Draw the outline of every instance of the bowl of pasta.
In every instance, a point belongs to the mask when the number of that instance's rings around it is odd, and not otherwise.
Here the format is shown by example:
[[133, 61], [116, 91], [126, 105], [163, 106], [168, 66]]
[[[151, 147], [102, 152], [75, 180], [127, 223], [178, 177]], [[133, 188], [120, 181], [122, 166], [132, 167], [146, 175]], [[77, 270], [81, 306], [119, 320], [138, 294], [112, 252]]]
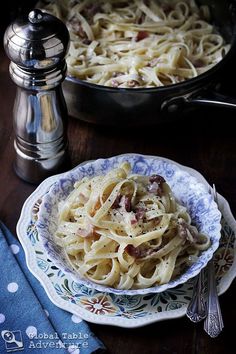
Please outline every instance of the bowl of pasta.
[[97, 290], [110, 293], [131, 295], [165, 291], [187, 281], [197, 275], [212, 257], [219, 245], [221, 226], [221, 214], [206, 186], [174, 162], [164, 158], [133, 154], [126, 154], [104, 159], [100, 159], [79, 165], [72, 170], [61, 175], [42, 198], [36, 225], [39, 237], [50, 259], [65, 273], [70, 273], [76, 282]]
[[235, 57], [235, 1], [183, 0], [108, 0], [98, 0], [95, 4], [92, 0], [63, 1], [44, 1], [37, 6], [61, 19], [67, 25], [70, 35], [71, 43], [67, 59], [68, 73], [63, 88], [70, 115], [89, 122], [101, 124], [126, 124], [134, 125], [160, 122], [197, 106], [203, 105], [236, 108], [236, 102], [226, 97], [220, 97], [216, 92], [215, 87], [223, 73]]

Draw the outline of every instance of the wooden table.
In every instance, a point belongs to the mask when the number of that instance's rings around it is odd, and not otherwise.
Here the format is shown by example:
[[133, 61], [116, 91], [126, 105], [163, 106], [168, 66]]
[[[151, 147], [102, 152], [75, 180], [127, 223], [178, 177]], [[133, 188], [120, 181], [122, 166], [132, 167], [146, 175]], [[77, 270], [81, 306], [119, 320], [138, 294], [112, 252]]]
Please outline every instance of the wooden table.
[[[166, 157], [193, 168], [201, 172], [210, 183], [215, 183], [218, 191], [229, 201], [234, 215], [236, 211], [236, 162], [235, 131], [233, 123], [235, 113], [224, 110], [219, 110], [220, 116], [216, 118], [216, 111], [210, 110], [213, 116], [209, 117], [210, 113], [204, 110], [183, 119], [178, 119], [171, 124], [162, 126], [126, 129], [93, 126], [72, 118], [69, 119], [68, 133], [70, 145], [69, 149], [73, 167], [82, 161], [131, 152], [135, 152]], [[209, 354], [234, 353], [235, 326], [236, 310], [235, 302], [236, 292], [236, 285], [235, 280], [229, 290], [220, 297], [225, 327], [222, 334], [217, 339], [212, 339], [204, 332], [202, 324], [194, 324], [185, 317], [177, 319], [163, 321], [137, 329], [126, 329], [109, 326], [91, 324], [91, 328], [94, 332], [104, 343], [111, 354], [184, 354]], [[8, 69], [8, 60], [1, 48], [0, 55], [0, 194], [0, 218], [15, 235], [15, 229], [23, 203], [36, 187], [24, 182], [15, 175], [12, 167], [14, 159], [12, 119], [12, 110], [15, 94], [15, 87], [9, 78]]]

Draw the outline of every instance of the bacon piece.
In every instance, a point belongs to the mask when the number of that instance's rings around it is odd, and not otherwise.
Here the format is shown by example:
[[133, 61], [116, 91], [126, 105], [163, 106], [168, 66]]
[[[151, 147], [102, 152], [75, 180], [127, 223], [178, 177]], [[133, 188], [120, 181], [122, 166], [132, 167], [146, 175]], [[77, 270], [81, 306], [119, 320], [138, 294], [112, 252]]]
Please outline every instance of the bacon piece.
[[97, 13], [101, 13], [103, 12], [102, 7], [98, 4], [90, 4], [85, 7], [85, 8], [82, 12], [82, 14], [88, 21], [90, 23], [92, 22], [93, 18]]
[[145, 250], [142, 250], [139, 246], [137, 247], [132, 246], [134, 245], [129, 244], [125, 247], [125, 251], [131, 256], [137, 259], [137, 258], [141, 258], [145, 256], [145, 252], [142, 252]]
[[119, 82], [117, 80], [113, 79], [111, 82], [112, 86], [113, 87], [117, 88], [119, 86]]
[[165, 183], [166, 182], [164, 178], [160, 175], [154, 175], [150, 176], [149, 180], [151, 183], [155, 182], [159, 184]]
[[145, 18], [145, 14], [143, 12], [141, 15], [137, 20], [137, 24], [142, 24], [144, 22]]
[[127, 85], [128, 87], [132, 87], [139, 86], [139, 82], [135, 80], [129, 80], [128, 82], [127, 80]]
[[165, 184], [165, 180], [162, 176], [158, 175], [152, 175], [151, 177], [150, 175], [149, 181], [152, 183], [147, 187], [148, 191], [157, 195], [160, 197], [161, 197], [163, 193], [163, 189], [162, 186], [164, 182]]
[[77, 20], [75, 16], [73, 17], [69, 20], [68, 25], [74, 33], [80, 37], [82, 39], [86, 39], [88, 38], [86, 33], [83, 28], [80, 21]]
[[192, 242], [197, 242], [198, 236], [198, 234], [193, 226], [189, 225], [183, 218], [179, 219], [177, 223], [178, 233], [181, 238], [188, 241], [194, 243]]
[[136, 222], [138, 222], [136, 218], [132, 219], [131, 220], [131, 225], [134, 225], [138, 223]]
[[114, 209], [116, 209], [120, 207], [121, 194], [118, 194], [114, 202], [111, 207]]
[[81, 42], [86, 45], [89, 45], [93, 42], [87, 38], [86, 38]]
[[158, 183], [154, 182], [149, 186], [148, 187], [148, 191], [155, 194], [158, 194], [159, 187], [160, 187]]
[[128, 212], [132, 211], [131, 210], [131, 196], [127, 195], [123, 195], [119, 194], [116, 198], [113, 204], [112, 203], [112, 208], [115, 209], [122, 207]]
[[150, 176], [149, 180], [151, 184], [148, 187], [148, 191], [157, 195], [161, 197], [163, 193], [163, 189], [162, 186], [164, 182], [165, 184], [165, 180], [162, 176], [158, 175], [154, 175]]
[[183, 239], [187, 239], [188, 235], [187, 234], [187, 229], [185, 225], [179, 222], [178, 225], [178, 232], [179, 236]]
[[125, 194], [124, 199], [124, 206], [126, 211], [129, 212], [131, 211], [131, 198], [130, 196], [126, 196]]
[[135, 218], [131, 219], [131, 225], [134, 225], [138, 223], [138, 221], [143, 219], [145, 215], [145, 211], [146, 211], [145, 209], [141, 207], [137, 207], [134, 212], [134, 217]]
[[205, 64], [203, 60], [199, 59], [193, 61], [193, 65], [198, 68], [205, 66]]
[[159, 248], [155, 249], [149, 248], [143, 248], [139, 246], [135, 247], [133, 245], [129, 244], [125, 247], [125, 250], [128, 254], [136, 259], [141, 259], [156, 252]]
[[140, 41], [148, 37], [149, 36], [148, 32], [144, 31], [139, 31], [135, 39], [136, 42]]
[[82, 237], [85, 238], [94, 237], [95, 233], [95, 230], [93, 225], [91, 224], [89, 224], [85, 227], [87, 228], [78, 228], [77, 231], [77, 235]]
[[138, 221], [144, 218], [145, 214], [145, 209], [141, 207], [137, 207], [135, 213], [136, 220]]

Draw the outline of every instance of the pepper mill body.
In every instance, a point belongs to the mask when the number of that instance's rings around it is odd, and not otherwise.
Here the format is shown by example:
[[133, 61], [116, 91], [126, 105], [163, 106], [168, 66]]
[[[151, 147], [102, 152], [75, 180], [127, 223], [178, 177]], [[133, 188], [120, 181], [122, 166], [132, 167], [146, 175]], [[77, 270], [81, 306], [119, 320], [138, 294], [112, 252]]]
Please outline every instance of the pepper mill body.
[[[14, 167], [17, 175], [25, 181], [36, 184], [51, 175], [59, 173], [69, 168], [67, 146], [67, 110], [61, 86], [66, 74], [66, 67], [65, 56], [68, 50], [69, 34], [64, 24], [53, 16], [44, 13], [36, 9], [29, 14], [28, 19], [9, 26], [5, 33], [4, 42], [6, 52], [11, 60], [9, 68], [10, 75], [17, 88], [13, 112], [13, 124], [15, 135], [14, 145], [16, 153]], [[21, 28], [21, 32], [15, 29]], [[25, 36], [24, 41], [21, 39]]]

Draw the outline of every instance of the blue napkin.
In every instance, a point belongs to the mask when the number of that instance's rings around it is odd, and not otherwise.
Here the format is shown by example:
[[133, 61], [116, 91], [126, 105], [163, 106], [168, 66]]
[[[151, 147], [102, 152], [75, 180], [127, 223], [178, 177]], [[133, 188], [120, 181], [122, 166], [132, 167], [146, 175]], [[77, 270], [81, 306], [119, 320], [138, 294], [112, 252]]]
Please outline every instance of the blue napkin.
[[86, 322], [68, 312], [61, 309], [53, 304], [48, 297], [45, 291], [37, 279], [31, 274], [26, 265], [23, 249], [21, 245], [5, 226], [0, 221], [0, 330], [0, 354], [19, 351], [21, 353], [62, 354], [66, 353], [81, 354], [101, 353], [105, 352], [105, 347], [93, 334], [90, 330]]

